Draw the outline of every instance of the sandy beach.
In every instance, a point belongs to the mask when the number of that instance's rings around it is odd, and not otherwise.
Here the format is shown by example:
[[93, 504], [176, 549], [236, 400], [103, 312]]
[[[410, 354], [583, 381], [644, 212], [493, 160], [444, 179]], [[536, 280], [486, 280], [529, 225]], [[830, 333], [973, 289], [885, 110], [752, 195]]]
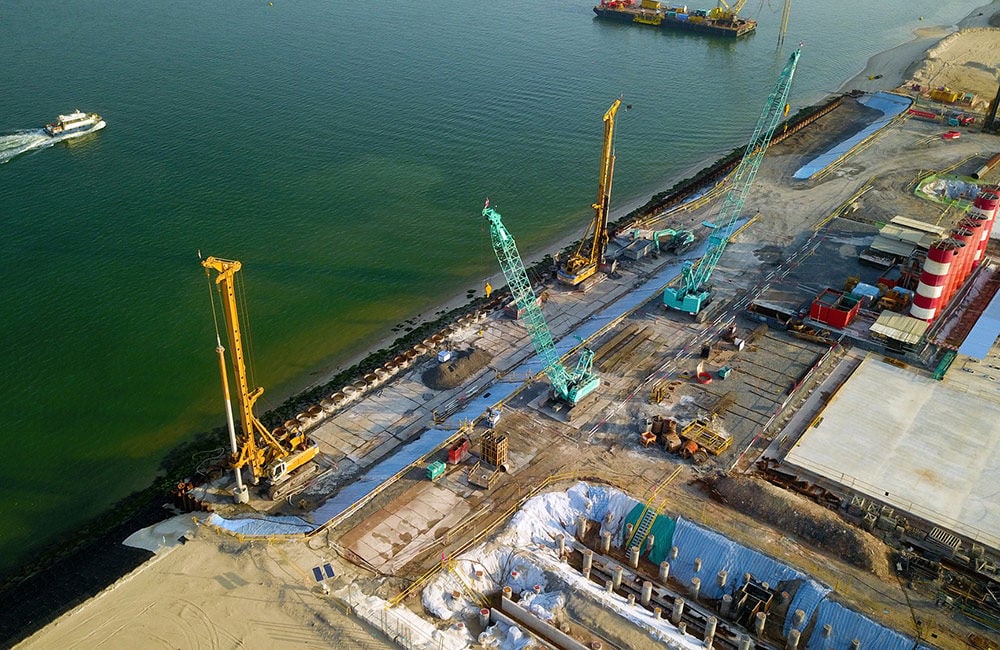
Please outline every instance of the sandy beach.
[[[238, 544], [236, 540], [201, 529], [186, 521], [179, 521], [180, 528], [163, 533], [163, 540], [186, 532], [193, 541], [161, 548], [161, 555], [31, 636], [19, 648], [85, 647], [120, 648], [145, 647], [394, 647], [369, 637], [365, 629], [340, 609], [328, 607], [322, 593], [311, 587], [311, 568], [329, 560], [330, 552], [320, 539], [314, 544]], [[1000, 15], [1000, 0], [995, 1], [976, 10], [956, 26], [930, 26], [919, 30], [911, 41], [871, 57], [863, 71], [843, 84], [841, 89], [871, 92], [911, 86], [948, 86], [956, 90], [974, 92], [988, 103], [996, 92], [1000, 67], [1000, 27], [990, 26], [990, 19]], [[434, 320], [435, 314], [465, 305], [469, 298], [464, 291], [424, 312], [426, 320]], [[361, 355], [322, 375], [317, 385], [328, 381], [339, 371], [365, 358]], [[573, 233], [548, 248], [556, 252], [577, 239], [581, 233]], [[385, 337], [374, 349], [390, 344], [401, 332]], [[498, 273], [488, 280], [496, 287], [505, 284]], [[318, 608], [328, 612], [324, 621], [313, 614]], [[620, 219], [634, 204], [611, 217]], [[155, 536], [149, 548], [157, 548]]]
[[[916, 30], [913, 40], [871, 57], [863, 71], [840, 86], [844, 92], [856, 89], [868, 92], [897, 88], [914, 83], [929, 87], [948, 86], [954, 89], [974, 92], [988, 103], [996, 93], [1000, 67], [1000, 1], [996, 1], [978, 8], [955, 26], [930, 26]], [[877, 75], [881, 75], [880, 79], [870, 79]]]

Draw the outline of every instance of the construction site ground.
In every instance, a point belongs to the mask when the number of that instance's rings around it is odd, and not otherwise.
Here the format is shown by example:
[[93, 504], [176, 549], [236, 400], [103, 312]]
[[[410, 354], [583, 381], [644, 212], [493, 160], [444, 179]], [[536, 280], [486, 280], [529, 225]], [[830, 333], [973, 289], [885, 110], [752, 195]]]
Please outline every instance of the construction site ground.
[[[458, 388], [438, 391], [425, 386], [420, 377], [436, 360], [433, 355], [321, 424], [312, 434], [319, 440], [324, 474], [303, 493], [268, 510], [302, 516], [388, 454], [432, 426], [459, 428], [447, 418], [460, 404], [502, 382], [525, 383], [505, 404], [496, 431], [509, 437], [510, 469], [489, 492], [471, 487], [463, 477], [467, 465], [452, 466], [434, 483], [426, 479], [425, 463], [413, 465], [350, 516], [316, 535], [292, 539], [245, 539], [193, 524], [185, 539], [108, 591], [31, 637], [24, 647], [54, 647], [85, 639], [90, 646], [123, 647], [138, 634], [187, 647], [228, 647], [266, 638], [269, 648], [338, 644], [342, 647], [392, 647], [391, 640], [351, 618], [339, 600], [324, 594], [312, 576], [311, 569], [329, 561], [336, 572], [332, 587], [354, 584], [360, 591], [390, 599], [409, 589], [412, 596], [402, 601], [420, 612], [419, 580], [506, 522], [533, 489], [561, 489], [578, 480], [610, 484], [644, 502], [679, 463], [684, 467], [680, 478], [664, 488], [667, 515], [686, 517], [798, 568], [835, 589], [841, 602], [892, 628], [937, 648], [961, 648], [970, 632], [983, 629], [936, 606], [933, 593], [908, 588], [893, 576], [888, 546], [864, 532], [850, 537], [872, 565], [863, 570], [817, 542], [794, 534], [804, 518], [826, 528], [849, 527], [836, 512], [751, 477], [738, 478], [738, 495], [771, 514], [755, 519], [705, 484], [719, 473], [747, 470], [806, 400], [814, 384], [837, 370], [843, 353], [828, 353], [829, 345], [796, 338], [745, 317], [746, 303], [769, 290], [806, 301], [824, 287], [841, 288], [848, 275], [873, 273], [857, 265], [857, 255], [876, 232], [874, 223], [897, 214], [936, 222], [942, 207], [912, 196], [911, 182], [932, 171], [970, 172], [1000, 146], [996, 137], [964, 130], [959, 141], [942, 141], [939, 126], [910, 121], [891, 127], [818, 179], [793, 183], [790, 176], [802, 164], [835, 143], [831, 138], [857, 129], [871, 116], [852, 100], [769, 151], [744, 209], [745, 216], [759, 215], [733, 239], [713, 277], [716, 295], [705, 324], [662, 308], [659, 287], [644, 285], [648, 300], [605, 326], [587, 345], [600, 352], [595, 362], [603, 381], [596, 393], [570, 412], [546, 407], [548, 381], [518, 374], [533, 352], [524, 326], [498, 312], [454, 335], [454, 346], [483, 350], [492, 360]], [[552, 286], [544, 311], [557, 340], [678, 259], [665, 255], [621, 263], [617, 273], [582, 293]], [[735, 440], [730, 450], [699, 467], [639, 441], [645, 420], [658, 414], [685, 420], [712, 413], [721, 402], [715, 425]], [[660, 227], [693, 228], [703, 241], [719, 204], [714, 202], [669, 216]], [[226, 505], [220, 489], [216, 510], [229, 518], [249, 513], [249, 507]], [[720, 338], [731, 322], [748, 344], [742, 351]], [[623, 628], [616, 638], [628, 638], [628, 622], [609, 615], [591, 626]], [[691, 378], [700, 361], [715, 379], [706, 385]], [[470, 432], [474, 451], [485, 428], [482, 422]], [[661, 386], [664, 399], [652, 404], [649, 392]], [[725, 380], [715, 374], [724, 365], [734, 369]], [[446, 447], [432, 457], [443, 460]], [[799, 382], [814, 367], [808, 383]]]

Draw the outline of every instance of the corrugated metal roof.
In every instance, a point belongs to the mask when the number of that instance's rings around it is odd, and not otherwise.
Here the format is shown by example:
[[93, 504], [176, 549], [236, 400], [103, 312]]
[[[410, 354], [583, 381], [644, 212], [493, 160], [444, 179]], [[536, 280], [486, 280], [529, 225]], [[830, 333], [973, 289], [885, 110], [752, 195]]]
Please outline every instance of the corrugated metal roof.
[[[774, 586], [783, 581], [799, 581], [799, 586], [794, 596], [783, 626], [785, 633], [790, 629], [792, 617], [796, 609], [803, 609], [808, 620], [819, 603], [830, 590], [797, 570], [761, 553], [743, 546], [719, 534], [696, 525], [682, 518], [678, 518], [673, 537], [673, 545], [678, 548], [678, 557], [670, 563], [670, 573], [683, 583], [690, 584], [691, 579], [697, 576], [701, 579], [701, 594], [707, 598], [718, 599], [743, 584], [743, 575], [748, 572], [760, 581], [765, 581]], [[728, 580], [725, 589], [719, 586], [717, 576], [720, 570], [727, 570]], [[694, 559], [701, 559], [702, 565], [699, 573], [694, 571]]]
[[929, 325], [927, 322], [901, 314], [887, 311], [883, 311], [875, 322], [870, 328], [871, 332], [908, 344], [916, 344], [921, 341]]
[[914, 219], [901, 216], [895, 216], [889, 222], [894, 224], [915, 230], [918, 230], [938, 235], [939, 238], [944, 236], [948, 232], [948, 228]]
[[870, 246], [873, 250], [903, 257], [907, 257], [913, 253], [916, 247], [913, 244], [899, 241], [899, 240], [877, 235]]
[[963, 342], [958, 351], [960, 353], [980, 360], [985, 359], [1000, 334], [1000, 291], [993, 298]]
[[[866, 617], [829, 600], [825, 600], [819, 604], [815, 626], [805, 650], [839, 650], [849, 648], [852, 640], [859, 640], [861, 649], [896, 650], [914, 650], [916, 646], [915, 642], [907, 637], [888, 628], [882, 626]], [[827, 623], [832, 627], [831, 638], [823, 638], [823, 628]]]

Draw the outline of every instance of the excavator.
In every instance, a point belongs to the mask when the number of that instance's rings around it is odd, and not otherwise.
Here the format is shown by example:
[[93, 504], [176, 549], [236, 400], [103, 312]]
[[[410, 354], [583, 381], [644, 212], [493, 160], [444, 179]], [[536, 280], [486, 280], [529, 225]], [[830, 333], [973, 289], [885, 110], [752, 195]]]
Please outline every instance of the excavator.
[[253, 413], [254, 405], [264, 392], [263, 387], [249, 389], [236, 301], [235, 276], [242, 266], [239, 261], [209, 257], [202, 260], [207, 276], [212, 269], [218, 273], [214, 281], [221, 295], [232, 359], [232, 368], [237, 383], [240, 412], [241, 435], [237, 436], [233, 429], [228, 384], [228, 373], [225, 367], [224, 352], [220, 341], [217, 348], [229, 422], [232, 453], [230, 464], [237, 477], [236, 501], [245, 503], [249, 497], [243, 486], [241, 474], [244, 467], [249, 467], [254, 486], [264, 479], [267, 496], [273, 499], [286, 491], [294, 472], [297, 479], [316, 471], [316, 464], [304, 469], [318, 454], [318, 445], [306, 436], [300, 427], [268, 429]]
[[607, 224], [615, 157], [613, 144], [616, 115], [623, 100], [619, 96], [603, 116], [604, 126], [604, 138], [600, 169], [597, 201], [592, 206], [596, 212], [593, 220], [575, 252], [569, 256], [564, 265], [558, 270], [557, 275], [560, 282], [575, 287], [595, 274], [599, 267], [603, 262], [608, 240]]

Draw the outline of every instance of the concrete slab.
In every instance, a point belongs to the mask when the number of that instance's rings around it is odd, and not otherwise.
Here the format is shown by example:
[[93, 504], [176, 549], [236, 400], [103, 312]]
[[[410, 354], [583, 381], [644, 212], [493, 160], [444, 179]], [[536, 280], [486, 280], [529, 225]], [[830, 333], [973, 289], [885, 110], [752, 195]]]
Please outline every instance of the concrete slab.
[[470, 508], [465, 499], [451, 491], [429, 482], [423, 482], [415, 485], [371, 517], [360, 527], [349, 533], [341, 540], [349, 548], [382, 571], [394, 572], [425, 550], [469, 513]]
[[785, 458], [785, 462], [826, 478], [990, 546], [1000, 549], [1000, 502], [996, 498], [996, 477], [1000, 469], [1000, 383], [991, 392], [969, 391], [969, 386], [954, 382], [938, 382], [923, 374], [867, 357], [824, 409], [816, 426], [809, 428]]

